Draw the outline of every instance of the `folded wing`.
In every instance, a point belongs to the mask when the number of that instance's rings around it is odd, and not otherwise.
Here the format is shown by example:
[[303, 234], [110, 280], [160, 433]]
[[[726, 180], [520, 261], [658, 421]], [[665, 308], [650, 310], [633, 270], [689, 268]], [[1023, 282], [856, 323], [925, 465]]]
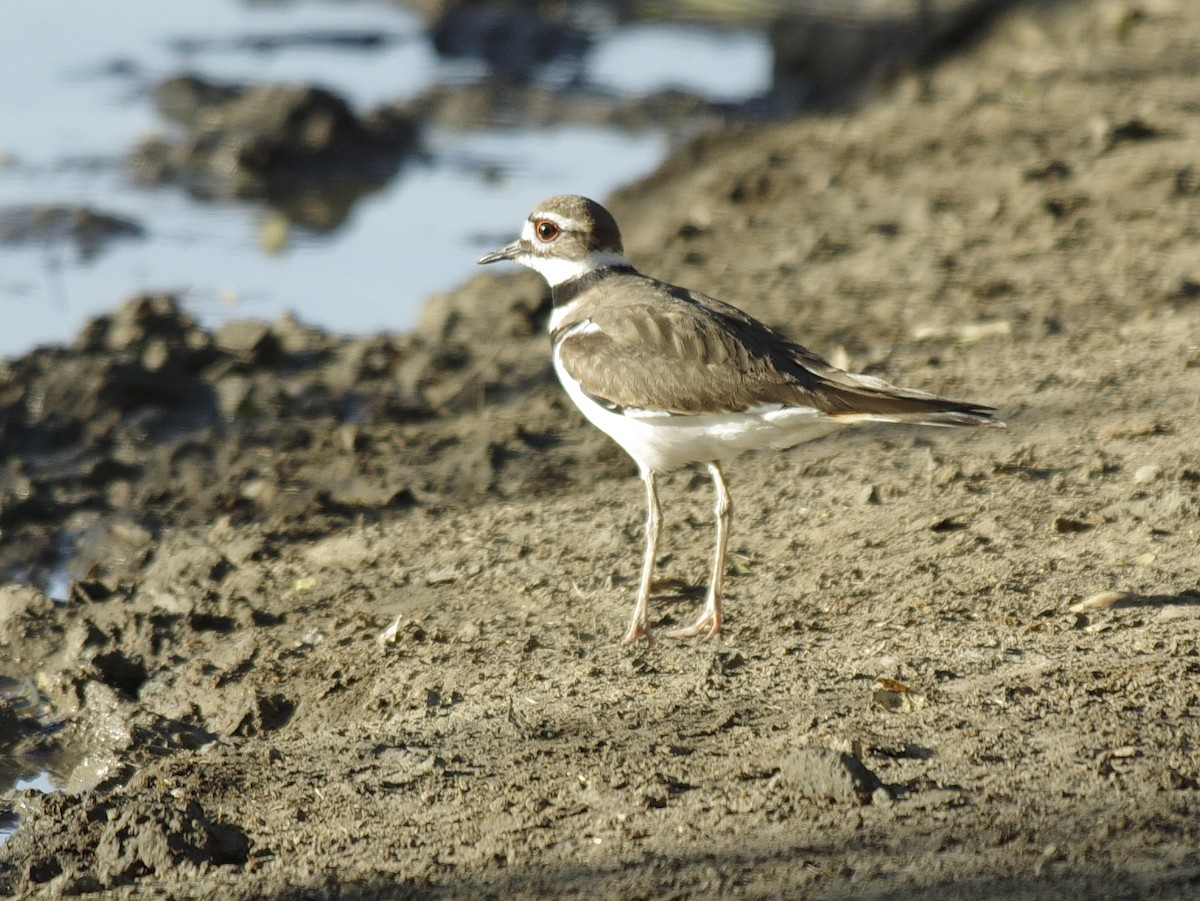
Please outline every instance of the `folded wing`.
[[745, 411], [775, 407], [808, 408], [838, 421], [885, 421], [932, 425], [1000, 425], [993, 408], [894, 386], [876, 378], [843, 372], [733, 306], [660, 283], [657, 294], [606, 304], [565, 333], [558, 350], [560, 362], [590, 397], [611, 410], [682, 416]]

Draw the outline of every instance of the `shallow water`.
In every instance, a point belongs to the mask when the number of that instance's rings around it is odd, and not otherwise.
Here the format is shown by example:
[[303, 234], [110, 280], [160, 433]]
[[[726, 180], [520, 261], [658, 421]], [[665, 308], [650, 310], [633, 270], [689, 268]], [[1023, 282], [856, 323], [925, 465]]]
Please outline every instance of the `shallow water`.
[[[45, 793], [61, 789], [49, 772], [42, 772], [31, 778], [16, 780], [12, 787], [13, 791], [34, 790]], [[19, 818], [15, 816], [7, 817], [0, 815], [0, 845], [3, 845], [19, 826]]]
[[[116, 240], [88, 261], [67, 244], [0, 245], [0, 356], [17, 355], [40, 343], [66, 341], [87, 316], [109, 310], [127, 296], [144, 291], [180, 292], [188, 308], [210, 324], [235, 315], [272, 319], [289, 309], [308, 322], [344, 333], [409, 329], [425, 297], [468, 278], [480, 253], [513, 235], [529, 206], [547, 194], [568, 191], [600, 196], [652, 169], [668, 151], [668, 137], [660, 129], [631, 133], [602, 128], [489, 128], [473, 132], [429, 133], [430, 160], [405, 165], [384, 189], [359, 201], [346, 224], [322, 236], [293, 227], [284, 251], [272, 254], [260, 246], [266, 210], [252, 202], [198, 202], [176, 187], [148, 188], [132, 185], [121, 161], [139, 140], [166, 127], [154, 111], [149, 91], [161, 78], [187, 70], [217, 80], [313, 82], [330, 87], [360, 107], [414, 97], [432, 83], [467, 82], [485, 75], [478, 63], [442, 60], [435, 54], [417, 16], [405, 9], [378, 2], [243, 3], [234, 0], [164, 5], [148, 0], [48, 0], [7, 5], [0, 37], [0, 208], [29, 204], [84, 205], [139, 221], [148, 233], [144, 239]], [[748, 99], [767, 90], [771, 57], [765, 34], [656, 24], [605, 30], [579, 66], [586, 83], [632, 95], [667, 87], [684, 88], [718, 100]], [[322, 31], [363, 32], [379, 37], [374, 47], [289, 43], [268, 51], [247, 46], [246, 36], [283, 36]]]

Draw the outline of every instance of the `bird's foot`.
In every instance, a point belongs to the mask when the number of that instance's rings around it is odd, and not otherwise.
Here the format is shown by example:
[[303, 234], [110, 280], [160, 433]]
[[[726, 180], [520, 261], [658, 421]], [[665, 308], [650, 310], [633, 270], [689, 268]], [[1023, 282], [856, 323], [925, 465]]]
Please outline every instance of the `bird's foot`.
[[674, 638], [691, 638], [699, 636], [705, 641], [712, 640], [720, 633], [722, 622], [722, 617], [719, 609], [706, 608], [699, 619], [691, 626], [667, 632], [666, 636]]
[[633, 644], [640, 638], [645, 637], [648, 646], [653, 646], [655, 638], [646, 622], [635, 619], [631, 624], [627, 632], [622, 640], [622, 644]]

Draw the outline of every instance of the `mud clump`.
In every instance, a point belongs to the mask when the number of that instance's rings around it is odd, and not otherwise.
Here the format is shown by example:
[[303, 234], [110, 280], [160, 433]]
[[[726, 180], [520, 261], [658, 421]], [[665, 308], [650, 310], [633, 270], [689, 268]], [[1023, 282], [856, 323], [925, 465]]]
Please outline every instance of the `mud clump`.
[[[71, 832], [81, 831], [93, 840], [93, 852], [83, 855], [60, 835], [24, 831], [10, 839], [11, 850], [25, 858], [20, 879], [31, 890], [41, 889], [63, 895], [87, 894], [175, 873], [189, 873], [198, 876], [214, 867], [240, 867], [246, 863], [250, 845], [245, 833], [233, 826], [211, 820], [198, 801], [184, 798], [177, 792], [156, 785], [139, 788], [133, 784], [106, 800], [61, 794], [27, 797], [23, 808], [26, 816], [72, 822]], [[116, 799], [123, 794], [139, 797], [137, 805], [121, 804]]]
[[[542, 305], [512, 290], [510, 304], [480, 283], [479, 289], [426, 314], [422, 328], [412, 335], [341, 338], [310, 329], [287, 317], [273, 323], [231, 322], [212, 332], [198, 326], [171, 295], [143, 296], [87, 324], [71, 348], [45, 348], [6, 364], [0, 375], [0, 436], [10, 454], [0, 475], [0, 527], [6, 529], [0, 564], [42, 585], [63, 565], [85, 599], [102, 600], [152, 559], [155, 538], [166, 528], [229, 517], [234, 523], [257, 519], [285, 532], [369, 517], [492, 491], [507, 496], [549, 479], [576, 453], [566, 437], [582, 431], [576, 422], [563, 420], [536, 324]], [[545, 395], [537, 412], [518, 425], [505, 408], [532, 390]], [[504, 346], [466, 343], [491, 330], [508, 336]]]
[[882, 788], [879, 779], [856, 758], [848, 754], [820, 748], [810, 748], [794, 751], [781, 763], [779, 781], [785, 788], [798, 796], [812, 801], [839, 804], [864, 804], [869, 802], [874, 792]]
[[316, 228], [329, 228], [343, 220], [355, 198], [375, 190], [389, 179], [403, 160], [418, 151], [418, 131], [413, 119], [394, 109], [382, 109], [360, 116], [342, 98], [327, 90], [309, 86], [216, 84], [190, 74], [164, 80], [154, 91], [159, 111], [182, 128], [181, 136], [147, 139], [133, 155], [132, 164], [138, 178], [149, 183], [179, 182], [201, 197], [260, 197], [292, 215], [294, 220]]

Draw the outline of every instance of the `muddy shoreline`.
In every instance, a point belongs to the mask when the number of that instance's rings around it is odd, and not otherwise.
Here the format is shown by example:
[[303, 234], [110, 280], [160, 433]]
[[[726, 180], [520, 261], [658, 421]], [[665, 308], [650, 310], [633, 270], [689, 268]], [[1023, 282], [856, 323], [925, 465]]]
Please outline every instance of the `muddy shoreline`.
[[[1016, 10], [976, 46], [857, 111], [731, 130], [689, 144], [652, 176], [610, 198], [632, 260], [646, 271], [726, 298], [858, 371], [1000, 406], [1010, 428], [966, 435], [866, 428], [727, 467], [736, 508], [726, 632], [718, 642], [617, 646], [636, 584], [642, 510], [632, 464], [578, 416], [553, 380], [544, 333], [545, 289], [533, 275], [485, 275], [430, 301], [414, 334], [344, 340], [287, 320], [201, 329], [165, 297], [142, 297], [88, 326], [70, 348], [46, 348], [0, 366], [3, 563], [38, 582], [62, 562], [55, 535], [72, 536], [69, 597], [55, 602], [30, 584], [0, 586], [4, 754], [29, 771], [53, 764], [66, 790], [5, 795], [21, 826], [0, 849], [0, 892], [22, 897], [318, 898], [455, 897], [1192, 898], [1200, 886], [1200, 389], [1200, 126], [1194, 112], [1200, 9], [1181, 0]], [[695, 615], [711, 540], [710, 493], [700, 474], [670, 477], [655, 624], [682, 624]]]

